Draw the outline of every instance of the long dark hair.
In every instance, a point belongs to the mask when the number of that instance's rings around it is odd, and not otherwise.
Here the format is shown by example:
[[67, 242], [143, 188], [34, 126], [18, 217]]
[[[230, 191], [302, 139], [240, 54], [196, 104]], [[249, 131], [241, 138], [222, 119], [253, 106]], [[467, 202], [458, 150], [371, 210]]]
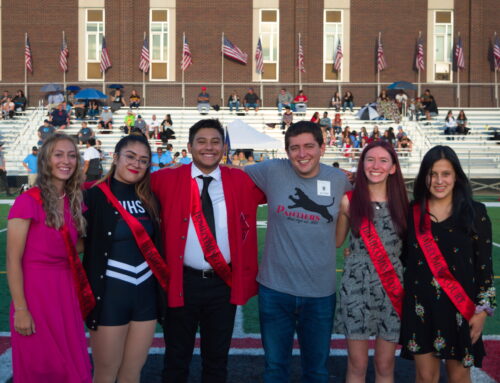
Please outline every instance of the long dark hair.
[[421, 221], [420, 230], [423, 231], [424, 218], [426, 213], [426, 202], [431, 196], [429, 189], [429, 177], [435, 162], [444, 159], [450, 162], [455, 172], [456, 181], [453, 189], [452, 204], [452, 218], [454, 223], [460, 225], [465, 228], [468, 233], [473, 229], [473, 223], [475, 214], [473, 206], [472, 191], [469, 181], [462, 168], [458, 157], [453, 149], [448, 146], [439, 145], [430, 149], [425, 155], [422, 160], [419, 171], [414, 184], [414, 203], [420, 206]]
[[[158, 222], [159, 220], [159, 210], [158, 203], [150, 187], [151, 181], [151, 176], [150, 172], [152, 152], [148, 140], [141, 134], [130, 134], [119, 140], [114, 149], [114, 154], [117, 155], [127, 146], [134, 143], [139, 143], [145, 146], [147, 150], [150, 164], [146, 169], [144, 177], [140, 181], [135, 184], [135, 190], [137, 195], [143, 204], [146, 210], [152, 219]], [[100, 180], [96, 184], [107, 181], [114, 177], [116, 169], [116, 164], [113, 162], [107, 174]]]
[[361, 154], [358, 164], [356, 176], [355, 186], [350, 203], [350, 217], [351, 231], [355, 237], [359, 237], [360, 226], [363, 218], [373, 221], [374, 215], [373, 208], [370, 197], [367, 177], [364, 171], [364, 160], [369, 150], [377, 147], [381, 147], [389, 154], [396, 169], [395, 173], [388, 176], [387, 183], [387, 201], [391, 217], [397, 233], [402, 239], [405, 235], [407, 227], [407, 215], [409, 203], [401, 170], [397, 155], [392, 146], [384, 141], [377, 141], [371, 143], [366, 146]]

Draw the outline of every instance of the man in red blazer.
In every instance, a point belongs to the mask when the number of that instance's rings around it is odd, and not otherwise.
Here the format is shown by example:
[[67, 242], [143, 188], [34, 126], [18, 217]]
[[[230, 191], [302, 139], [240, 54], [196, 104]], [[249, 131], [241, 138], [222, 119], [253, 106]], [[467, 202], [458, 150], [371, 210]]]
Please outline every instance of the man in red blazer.
[[257, 253], [256, 211], [258, 205], [265, 202], [265, 196], [242, 170], [219, 167], [224, 151], [224, 132], [219, 120], [205, 119], [198, 122], [190, 128], [188, 147], [194, 162], [174, 169], [163, 169], [152, 174], [152, 188], [161, 205], [162, 231], [167, 262], [171, 271], [166, 318], [163, 324], [166, 350], [165, 355], [164, 379], [168, 382], [187, 382], [197, 328], [201, 328], [202, 382], [225, 382], [227, 375], [227, 361], [234, 323], [236, 305], [242, 305], [258, 292], [256, 277], [258, 268]]

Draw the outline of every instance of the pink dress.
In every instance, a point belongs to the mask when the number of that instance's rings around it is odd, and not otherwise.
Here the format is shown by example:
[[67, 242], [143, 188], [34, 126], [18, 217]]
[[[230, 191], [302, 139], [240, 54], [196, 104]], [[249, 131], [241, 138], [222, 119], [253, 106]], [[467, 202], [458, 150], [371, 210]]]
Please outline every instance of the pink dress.
[[[13, 378], [16, 383], [75, 383], [92, 381], [90, 359], [88, 354], [83, 321], [62, 236], [58, 231], [45, 225], [45, 213], [41, 205], [25, 192], [17, 198], [9, 213], [8, 219], [19, 218], [32, 220], [27, 236], [22, 262], [24, 281], [24, 291], [28, 307], [33, 318], [36, 333], [29, 336], [21, 336], [14, 329], [13, 307], [11, 303], [10, 318], [13, 369]], [[65, 221], [69, 223], [72, 240], [76, 243], [77, 235], [70, 213], [69, 200], [65, 199]]]

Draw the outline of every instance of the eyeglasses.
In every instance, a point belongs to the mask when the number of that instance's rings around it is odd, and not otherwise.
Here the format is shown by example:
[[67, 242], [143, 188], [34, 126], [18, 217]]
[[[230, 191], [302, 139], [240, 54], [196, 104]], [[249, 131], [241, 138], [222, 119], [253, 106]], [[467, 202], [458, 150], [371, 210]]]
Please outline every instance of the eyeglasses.
[[142, 158], [136, 158], [134, 155], [130, 154], [125, 154], [121, 155], [125, 158], [125, 162], [130, 165], [134, 165], [136, 164], [139, 166], [137, 167], [145, 168], [149, 166], [150, 162], [148, 159]]

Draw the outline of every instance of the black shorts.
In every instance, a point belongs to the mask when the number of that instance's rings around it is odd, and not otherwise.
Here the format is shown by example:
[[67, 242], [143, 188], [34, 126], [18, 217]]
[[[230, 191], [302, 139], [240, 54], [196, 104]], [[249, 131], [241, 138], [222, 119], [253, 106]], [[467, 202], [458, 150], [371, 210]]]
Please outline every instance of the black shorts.
[[157, 319], [157, 296], [156, 279], [152, 276], [137, 286], [133, 284], [114, 278], [106, 277], [106, 286], [102, 308], [98, 324], [104, 326], [116, 326], [125, 325], [132, 321], [148, 321]]

